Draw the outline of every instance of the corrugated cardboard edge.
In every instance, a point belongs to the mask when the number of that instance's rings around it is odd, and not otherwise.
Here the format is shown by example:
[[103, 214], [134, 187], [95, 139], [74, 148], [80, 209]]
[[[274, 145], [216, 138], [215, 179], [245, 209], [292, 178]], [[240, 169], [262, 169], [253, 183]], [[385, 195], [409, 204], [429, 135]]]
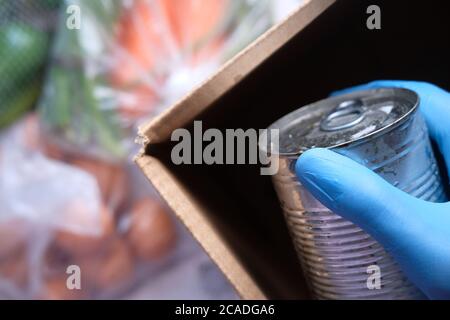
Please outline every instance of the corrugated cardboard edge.
[[171, 208], [205, 250], [206, 252], [218, 266], [242, 298], [247, 299], [267, 299], [264, 294], [246, 271], [230, 249], [225, 243], [215, 228], [204, 215], [205, 209], [200, 206], [190, 194], [177, 180], [163, 164], [157, 159], [150, 156], [142, 156], [136, 161], [139, 166]]
[[135, 157], [135, 161], [175, 213], [221, 270], [243, 299], [266, 299], [267, 297], [229, 247], [214, 226], [207, 217], [207, 211], [199, 205], [193, 196], [178, 180], [163, 163], [156, 158], [144, 154], [145, 148], [148, 144], [163, 142], [168, 140], [173, 130], [184, 126], [188, 123], [241, 80], [311, 22], [331, 5], [336, 0], [306, 0], [301, 7], [279, 24], [273, 27], [227, 63], [214, 75], [174, 105], [152, 121], [140, 128], [137, 140], [143, 147], [140, 153]]
[[306, 0], [301, 6], [283, 21], [274, 26], [262, 35], [246, 48], [225, 64], [212, 76], [171, 107], [147, 124], [139, 128], [139, 137], [138, 142], [143, 144], [163, 142], [169, 138], [174, 128], [182, 127], [193, 120], [199, 114], [230, 89], [242, 80], [242, 78], [253, 70], [304, 28], [331, 5], [336, 0]]

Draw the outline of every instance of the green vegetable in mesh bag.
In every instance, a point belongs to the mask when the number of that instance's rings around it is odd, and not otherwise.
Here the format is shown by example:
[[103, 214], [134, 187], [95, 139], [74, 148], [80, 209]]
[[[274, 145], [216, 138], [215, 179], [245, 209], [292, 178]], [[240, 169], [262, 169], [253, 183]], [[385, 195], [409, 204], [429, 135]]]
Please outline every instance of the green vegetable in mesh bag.
[[0, 82], [0, 128], [8, 125], [29, 109], [34, 103], [37, 98], [39, 89], [39, 85], [36, 81], [36, 74], [42, 67], [46, 59], [49, 39], [47, 34], [23, 23], [12, 22], [0, 28], [0, 73], [1, 77]]
[[39, 0], [43, 7], [51, 9], [55, 9], [59, 8], [60, 5], [63, 0]]
[[60, 0], [49, 1], [45, 0], [0, 0], [0, 129], [10, 124], [33, 106], [39, 95], [41, 85], [40, 81], [44, 68], [49, 47], [52, 28], [52, 16]]
[[23, 23], [13, 22], [0, 28], [0, 73], [2, 76], [0, 83], [0, 95], [7, 94], [9, 91], [14, 89], [17, 84], [34, 76], [36, 71], [40, 69], [46, 58], [48, 45], [48, 38], [47, 34]]
[[39, 81], [35, 80], [27, 84], [19, 86], [21, 87], [17, 91], [17, 93], [3, 100], [0, 109], [0, 129], [7, 126], [22, 115], [24, 113], [34, 104], [39, 95], [41, 86]]

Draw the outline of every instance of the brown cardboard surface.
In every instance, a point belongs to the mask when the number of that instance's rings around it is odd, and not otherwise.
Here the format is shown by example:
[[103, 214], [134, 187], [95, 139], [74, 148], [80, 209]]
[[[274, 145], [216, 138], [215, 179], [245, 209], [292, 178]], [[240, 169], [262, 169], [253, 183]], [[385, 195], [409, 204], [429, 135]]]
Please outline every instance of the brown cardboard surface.
[[[282, 22], [272, 28], [226, 64], [213, 76], [205, 82], [202, 85], [148, 124], [140, 129], [140, 136], [147, 146], [167, 140], [174, 129], [184, 126], [192, 120], [237, 83], [246, 75], [253, 70], [312, 21], [335, 1], [333, 0], [311, 0], [306, 2]], [[177, 179], [159, 159], [143, 154], [137, 158], [136, 162], [177, 215], [220, 268], [241, 296], [246, 299], [261, 299], [267, 297], [246, 268], [236, 256], [233, 250], [223, 238], [215, 225], [211, 223], [207, 209], [203, 208], [187, 189], [182, 186]]]
[[264, 299], [265, 297], [261, 290], [245, 269], [229, 247], [222, 239], [208, 219], [208, 215], [204, 208], [191, 196], [189, 191], [185, 189], [162, 163], [156, 158], [148, 156], [144, 156], [136, 160], [138, 164], [156, 188], [188, 229], [200, 243], [209, 255], [217, 264], [225, 275], [234, 286], [239, 294], [246, 299]]
[[[259, 176], [259, 166], [240, 166], [172, 165], [170, 158], [170, 134], [175, 128], [184, 127], [192, 131], [192, 120], [202, 120], [206, 128], [264, 128], [283, 115], [301, 106], [325, 97], [333, 90], [376, 79], [391, 78], [431, 81], [445, 88], [450, 86], [449, 71], [450, 42], [442, 42], [450, 36], [450, 29], [438, 29], [448, 25], [447, 10], [436, 10], [432, 7], [411, 4], [405, 17], [402, 2], [383, 1], [383, 30], [370, 31], [365, 26], [366, 8], [372, 2], [363, 0], [345, 0], [339, 1], [311, 0], [281, 24], [274, 27], [223, 67], [218, 73], [159, 117], [142, 128], [141, 133], [147, 145], [136, 161], [164, 198], [228, 278], [243, 298], [308, 298], [309, 296], [270, 178]], [[429, 50], [433, 52], [433, 59], [424, 59], [423, 54]]]

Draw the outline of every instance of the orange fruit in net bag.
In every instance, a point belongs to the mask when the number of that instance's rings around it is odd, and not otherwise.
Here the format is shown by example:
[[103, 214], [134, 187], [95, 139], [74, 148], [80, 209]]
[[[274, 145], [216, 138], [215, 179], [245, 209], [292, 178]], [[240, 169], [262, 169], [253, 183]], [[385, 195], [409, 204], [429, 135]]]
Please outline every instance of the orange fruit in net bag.
[[124, 241], [118, 238], [114, 238], [105, 249], [89, 256], [82, 257], [79, 261], [79, 265], [81, 269], [82, 278], [85, 285], [101, 290], [110, 289], [114, 289], [127, 283], [132, 277], [134, 269], [134, 261]]
[[164, 207], [156, 200], [149, 197], [146, 197], [136, 202], [132, 208], [128, 216], [126, 216], [128, 227], [125, 235], [128, 242], [136, 257], [145, 260], [150, 260], [159, 258], [167, 254], [174, 245], [176, 238], [176, 234], [175, 227]]
[[28, 225], [26, 221], [22, 219], [16, 218], [12, 218], [0, 222], [0, 260], [4, 257], [16, 251], [18, 251], [26, 246], [26, 242], [28, 238]]
[[[68, 205], [64, 213], [64, 222], [67, 226], [67, 228], [56, 230], [54, 237], [57, 246], [66, 252], [78, 256], [86, 255], [101, 250], [114, 234], [115, 230], [115, 225], [111, 211], [104, 205], [102, 205], [99, 211], [98, 220], [94, 219], [87, 210], [86, 206], [82, 203], [78, 202], [74, 202]], [[92, 234], [79, 230], [84, 227], [89, 231], [98, 226], [98, 233]], [[69, 229], [72, 225], [73, 230]]]
[[89, 295], [89, 291], [81, 285], [80, 289], [75, 288], [68, 284], [68, 280], [69, 274], [62, 274], [62, 275], [49, 278], [44, 281], [40, 292], [37, 297], [37, 299], [44, 300], [75, 300], [86, 299]]
[[11, 253], [11, 254], [0, 259], [0, 277], [1, 281], [7, 280], [15, 286], [21, 288], [25, 288], [28, 282], [29, 276], [29, 266], [27, 258], [27, 248], [21, 246], [21, 248]]
[[67, 152], [62, 149], [57, 143], [52, 142], [47, 139], [43, 139], [42, 143], [43, 153], [49, 158], [55, 160], [61, 161], [65, 161], [68, 156]]

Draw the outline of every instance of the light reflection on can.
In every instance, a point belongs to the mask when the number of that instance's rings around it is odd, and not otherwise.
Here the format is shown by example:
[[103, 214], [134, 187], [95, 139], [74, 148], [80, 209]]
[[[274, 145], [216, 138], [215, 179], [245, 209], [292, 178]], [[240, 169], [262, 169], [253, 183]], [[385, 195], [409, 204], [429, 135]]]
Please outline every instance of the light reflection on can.
[[[421, 115], [417, 112], [419, 101], [418, 95], [409, 90], [394, 88], [384, 88], [357, 92], [323, 100], [299, 109], [285, 116], [273, 124], [267, 129], [279, 129], [280, 140], [277, 154], [271, 154], [279, 160], [279, 172], [272, 178], [296, 249], [304, 272], [313, 294], [320, 299], [412, 299], [423, 298], [423, 294], [408, 281], [398, 266], [384, 249], [370, 236], [354, 224], [333, 213], [313, 197], [298, 181], [294, 171], [295, 163], [300, 154], [308, 149], [316, 147], [326, 147], [351, 158], [369, 168], [400, 189], [416, 197], [432, 202], [445, 202], [446, 198], [432, 150], [426, 127]], [[370, 266], [378, 266], [381, 277], [381, 287], [377, 289], [367, 286], [368, 270]]]

